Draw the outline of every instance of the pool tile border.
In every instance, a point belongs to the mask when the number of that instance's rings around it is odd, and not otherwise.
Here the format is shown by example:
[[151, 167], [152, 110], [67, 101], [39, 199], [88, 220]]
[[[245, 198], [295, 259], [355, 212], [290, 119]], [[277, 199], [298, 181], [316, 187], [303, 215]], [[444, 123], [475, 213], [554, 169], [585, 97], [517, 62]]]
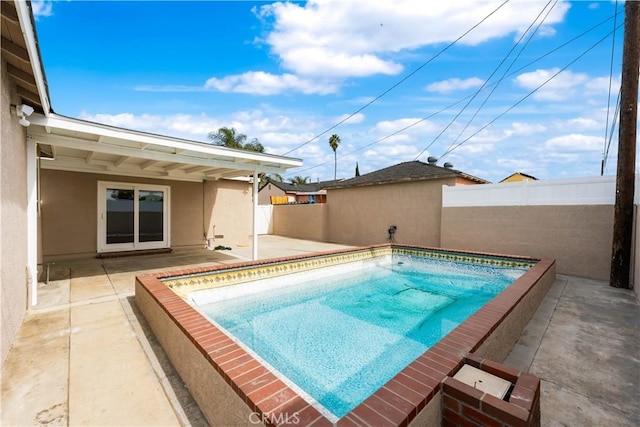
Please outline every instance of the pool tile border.
[[319, 254], [276, 259], [269, 263], [253, 262], [219, 266], [215, 268], [205, 267], [197, 269], [172, 272], [171, 276], [158, 278], [185, 299], [189, 292], [215, 287], [226, 286], [276, 277], [286, 274], [305, 272], [321, 268], [368, 260], [378, 256], [396, 254], [449, 261], [453, 261], [503, 267], [524, 268], [530, 267], [536, 260], [525, 258], [518, 258], [467, 252], [463, 253], [438, 249], [401, 245], [392, 245], [386, 244], [357, 249], [348, 249], [337, 251], [324, 252]]
[[[408, 252], [431, 251], [442, 257], [457, 255], [462, 258], [487, 259], [491, 254], [448, 251], [413, 246], [385, 244], [364, 248], [325, 252], [308, 256], [298, 256], [212, 267], [205, 267], [137, 276], [136, 281], [158, 304], [188, 338], [224, 380], [247, 405], [252, 411], [261, 415], [268, 425], [328, 426], [333, 424], [231, 339], [186, 302], [175, 292], [167, 286], [166, 279], [178, 276], [196, 276], [222, 270], [264, 266], [275, 263], [288, 263], [328, 256], [346, 256], [363, 251], [398, 250]], [[506, 260], [534, 265], [522, 276], [463, 323], [411, 363], [367, 399], [337, 422], [337, 426], [377, 426], [383, 424], [406, 427], [439, 391], [444, 380], [460, 368], [468, 355], [478, 349], [482, 344], [538, 282], [555, 264], [555, 260], [497, 255]]]

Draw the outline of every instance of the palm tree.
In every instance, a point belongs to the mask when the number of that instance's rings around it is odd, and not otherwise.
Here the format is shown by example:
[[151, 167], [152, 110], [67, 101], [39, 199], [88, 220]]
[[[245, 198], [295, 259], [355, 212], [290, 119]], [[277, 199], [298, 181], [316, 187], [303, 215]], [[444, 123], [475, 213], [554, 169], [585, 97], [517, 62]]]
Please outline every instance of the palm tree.
[[339, 136], [337, 134], [333, 134], [329, 139], [329, 144], [332, 149], [333, 149], [334, 153], [334, 180], [337, 179], [337, 156], [336, 152], [339, 145], [341, 141]]
[[217, 132], [210, 132], [208, 136], [212, 140], [213, 144], [230, 148], [240, 149], [264, 153], [264, 146], [255, 138], [249, 142], [246, 142], [247, 138], [245, 134], [238, 133], [235, 128], [220, 127]]
[[290, 183], [298, 185], [299, 184], [308, 184], [309, 182], [310, 177], [296, 176], [292, 178], [290, 178]]

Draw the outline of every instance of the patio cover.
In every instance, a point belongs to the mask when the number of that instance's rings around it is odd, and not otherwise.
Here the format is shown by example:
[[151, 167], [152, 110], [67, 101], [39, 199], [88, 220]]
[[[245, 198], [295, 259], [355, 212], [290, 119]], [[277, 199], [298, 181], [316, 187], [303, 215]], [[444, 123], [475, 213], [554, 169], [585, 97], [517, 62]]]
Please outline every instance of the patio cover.
[[217, 146], [210, 144], [129, 130], [75, 119], [51, 113], [47, 117], [37, 114], [29, 116], [28, 139], [38, 144], [41, 161], [40, 168], [72, 171], [187, 181], [197, 181], [243, 177], [260, 173], [274, 173], [283, 174], [287, 169], [301, 166], [302, 160]]
[[297, 159], [224, 147], [166, 136], [134, 131], [66, 117], [50, 112], [47, 116], [39, 114], [29, 116], [30, 125], [27, 129], [27, 142], [37, 147], [40, 168], [47, 169], [137, 177], [200, 182], [208, 180], [241, 178], [251, 176], [253, 183], [253, 225], [252, 258], [257, 260], [257, 208], [258, 176], [262, 173], [274, 173], [283, 174], [287, 169], [302, 166], [302, 161]]

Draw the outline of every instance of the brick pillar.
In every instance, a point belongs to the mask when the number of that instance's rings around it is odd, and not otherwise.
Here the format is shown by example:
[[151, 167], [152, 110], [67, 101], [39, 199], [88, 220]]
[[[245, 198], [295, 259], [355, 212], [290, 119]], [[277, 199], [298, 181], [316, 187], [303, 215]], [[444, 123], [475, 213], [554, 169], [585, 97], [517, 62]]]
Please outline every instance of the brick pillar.
[[447, 427], [459, 426], [466, 427], [484, 426], [491, 427], [540, 427], [540, 380], [534, 376], [497, 363], [487, 359], [481, 359], [471, 354], [464, 358], [464, 363], [508, 381], [512, 384], [511, 392], [503, 400], [474, 388], [451, 377], [445, 378], [442, 385], [443, 396], [442, 403], [442, 426]]

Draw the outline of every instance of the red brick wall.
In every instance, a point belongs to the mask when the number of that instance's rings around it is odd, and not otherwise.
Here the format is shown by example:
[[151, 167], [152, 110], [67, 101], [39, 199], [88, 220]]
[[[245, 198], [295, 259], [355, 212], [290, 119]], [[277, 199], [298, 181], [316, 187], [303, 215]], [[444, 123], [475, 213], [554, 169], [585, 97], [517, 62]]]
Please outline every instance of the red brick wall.
[[533, 375], [515, 370], [487, 359], [482, 359], [471, 355], [465, 358], [465, 363], [508, 381], [515, 385], [507, 400], [499, 399], [448, 376], [443, 382], [442, 423], [444, 427], [462, 426], [467, 427], [475, 427], [479, 426], [496, 427], [512, 426], [517, 427], [540, 427], [540, 380]]

